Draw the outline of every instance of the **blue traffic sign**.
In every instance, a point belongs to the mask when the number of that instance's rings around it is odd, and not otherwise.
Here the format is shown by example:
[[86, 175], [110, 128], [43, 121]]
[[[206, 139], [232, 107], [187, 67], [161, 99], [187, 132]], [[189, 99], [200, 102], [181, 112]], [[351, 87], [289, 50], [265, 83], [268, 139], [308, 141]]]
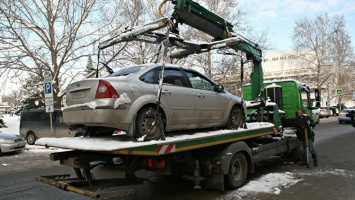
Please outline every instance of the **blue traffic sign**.
[[51, 94], [52, 92], [52, 84], [50, 82], [46, 82], [48, 83], [45, 83], [45, 89], [44, 87], [45, 94]]

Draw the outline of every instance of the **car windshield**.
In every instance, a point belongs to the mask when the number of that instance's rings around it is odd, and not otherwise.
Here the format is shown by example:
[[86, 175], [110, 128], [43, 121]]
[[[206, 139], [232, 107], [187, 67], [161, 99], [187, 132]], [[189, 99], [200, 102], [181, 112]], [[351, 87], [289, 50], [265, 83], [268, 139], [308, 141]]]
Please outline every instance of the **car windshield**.
[[143, 66], [133, 66], [135, 67], [124, 68], [107, 76], [105, 77], [114, 77], [123, 76], [127, 76], [136, 72], [142, 69], [143, 68], [145, 67]]

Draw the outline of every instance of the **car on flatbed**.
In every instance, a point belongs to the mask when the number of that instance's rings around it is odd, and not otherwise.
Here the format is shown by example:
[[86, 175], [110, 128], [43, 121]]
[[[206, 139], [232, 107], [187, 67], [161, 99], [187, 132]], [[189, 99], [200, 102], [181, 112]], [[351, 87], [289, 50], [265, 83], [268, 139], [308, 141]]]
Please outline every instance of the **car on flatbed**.
[[[76, 129], [85, 130], [85, 135], [110, 135], [116, 130], [123, 130], [130, 136], [138, 138], [149, 133], [145, 139], [150, 140], [159, 139], [161, 130], [167, 131], [205, 128], [216, 127], [225, 127], [231, 129], [237, 129], [244, 121], [246, 117], [246, 106], [243, 100], [239, 97], [233, 95], [226, 91], [223, 86], [218, 84], [206, 76], [192, 69], [171, 65], [167, 65], [163, 71], [161, 66], [157, 64], [145, 64], [124, 68], [106, 77], [100, 78], [90, 78], [70, 84], [66, 90], [66, 96], [67, 104], [63, 109], [64, 122], [70, 126], [71, 130]], [[161, 126], [153, 126], [155, 115], [157, 108], [157, 94], [160, 89], [159, 82], [162, 70], [164, 73], [159, 108], [159, 114], [157, 123]]]

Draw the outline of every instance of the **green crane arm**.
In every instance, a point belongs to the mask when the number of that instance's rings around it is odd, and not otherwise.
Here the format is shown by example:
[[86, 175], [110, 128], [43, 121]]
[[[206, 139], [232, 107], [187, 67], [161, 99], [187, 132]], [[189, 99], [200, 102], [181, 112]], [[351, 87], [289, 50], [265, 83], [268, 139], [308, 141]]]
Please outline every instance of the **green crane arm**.
[[251, 74], [252, 96], [253, 99], [257, 99], [259, 97], [266, 99], [263, 90], [263, 72], [261, 63], [262, 61], [262, 52], [258, 45], [237, 34], [233, 32], [233, 25], [229, 22], [195, 2], [191, 0], [172, 0], [172, 3], [175, 4], [175, 9], [172, 15], [172, 22], [173, 20], [176, 28], [180, 22], [180, 24], [184, 23], [188, 25], [212, 36], [215, 41], [221, 40], [233, 37], [239, 37], [244, 38], [237, 43], [231, 46], [233, 49], [243, 51], [246, 55], [247, 59], [253, 61], [253, 69]]

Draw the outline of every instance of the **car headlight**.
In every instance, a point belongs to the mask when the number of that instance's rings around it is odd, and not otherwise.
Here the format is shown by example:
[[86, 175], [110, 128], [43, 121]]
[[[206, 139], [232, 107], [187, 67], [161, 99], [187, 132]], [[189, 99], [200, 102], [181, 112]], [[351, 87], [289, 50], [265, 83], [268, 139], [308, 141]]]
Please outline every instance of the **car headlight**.
[[4, 142], [10, 144], [15, 143], [15, 141], [13, 140], [9, 140], [5, 139]]

